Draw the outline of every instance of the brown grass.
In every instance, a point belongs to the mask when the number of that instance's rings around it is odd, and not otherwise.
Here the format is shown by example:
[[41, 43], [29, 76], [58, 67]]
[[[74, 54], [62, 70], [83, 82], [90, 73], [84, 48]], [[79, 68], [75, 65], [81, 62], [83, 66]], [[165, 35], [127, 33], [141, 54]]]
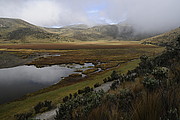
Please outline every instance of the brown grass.
[[145, 54], [149, 56], [157, 55], [159, 53], [163, 51], [163, 48], [148, 46], [143, 48], [141, 47], [135, 46], [137, 47], [126, 46], [126, 48], [108, 49], [89, 49], [71, 50], [67, 50], [59, 51], [59, 54], [61, 54], [61, 56], [46, 57], [46, 58], [43, 57], [39, 59], [34, 60], [34, 61], [28, 64], [33, 65], [52, 65], [63, 64], [74, 63], [83, 64], [86, 62], [90, 62], [96, 64], [98, 64], [98, 62], [104, 63], [106, 63], [99, 66], [103, 69], [105, 69], [117, 66], [117, 65], [122, 63], [123, 62], [127, 62], [127, 61], [139, 58], [141, 55]]
[[98, 69], [99, 68], [94, 68], [92, 69], [88, 69], [83, 72], [83, 74], [88, 74], [96, 72]]
[[[173, 110], [173, 108], [175, 108], [179, 109], [179, 101], [180, 97], [179, 95], [180, 89], [174, 86], [174, 88], [169, 89], [165, 91], [166, 90], [160, 89], [157, 91], [152, 93], [148, 93], [148, 92], [140, 98], [136, 100], [133, 107], [134, 107], [132, 115], [132, 120], [159, 120], [161, 116], [162, 117], [167, 115], [169, 110]], [[173, 119], [172, 117], [171, 119]]]
[[156, 46], [150, 46], [149, 44], [149, 46], [137, 43], [138, 42], [125, 42], [121, 41], [119, 42], [94, 42], [88, 43], [90, 42], [80, 43], [55, 43], [39, 44], [25, 44], [9, 45], [0, 45], [0, 49], [4, 48], [13, 49], [35, 49], [40, 50], [38, 49], [55, 50], [66, 50], [83, 49], [111, 49], [124, 48], [128, 49], [126, 48], [147, 48], [151, 47], [152, 49], [152, 47], [157, 48]]
[[119, 113], [118, 106], [112, 105], [112, 104], [108, 102], [109, 103], [104, 103], [100, 106], [95, 109], [92, 110], [88, 116], [88, 120], [122, 120], [122, 115], [123, 114]]

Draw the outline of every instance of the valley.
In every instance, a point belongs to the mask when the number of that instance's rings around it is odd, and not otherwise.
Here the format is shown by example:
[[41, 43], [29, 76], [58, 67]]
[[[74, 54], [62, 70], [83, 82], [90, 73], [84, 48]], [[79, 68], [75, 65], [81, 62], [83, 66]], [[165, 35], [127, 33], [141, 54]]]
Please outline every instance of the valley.
[[[129, 70], [137, 66], [139, 62], [139, 57], [145, 54], [149, 56], [156, 56], [162, 52], [165, 48], [152, 45], [144, 45], [137, 42], [132, 41], [128, 42], [123, 41], [117, 42], [118, 41], [108, 42], [93, 42], [75, 43], [66, 44], [68, 43], [54, 44], [42, 44], [8, 45], [1, 45], [0, 48], [2, 54], [0, 55], [2, 56], [10, 54], [10, 55], [15, 57], [3, 57], [6, 61], [10, 61], [16, 63], [20, 60], [19, 65], [34, 65], [39, 68], [55, 65], [70, 64], [74, 64], [74, 63], [82, 65], [86, 63], [94, 63], [93, 71], [83, 72], [88, 76], [82, 77], [78, 75], [72, 76], [70, 75], [64, 79], [53, 85], [42, 89], [32, 93], [30, 93], [21, 98], [7, 104], [1, 105], [0, 110], [0, 116], [2, 116], [0, 119], [14, 119], [10, 114], [16, 114], [21, 113], [26, 111], [28, 112], [32, 106], [36, 104], [40, 101], [48, 100], [52, 100], [54, 105], [63, 100], [61, 99], [70, 93], [73, 93], [82, 88], [88, 86], [92, 87], [94, 84], [98, 83], [102, 84], [104, 78], [111, 74], [111, 71], [114, 70], [125, 73]], [[2, 69], [4, 65], [6, 67], [11, 67], [11, 64], [2, 64]], [[98, 68], [102, 70], [98, 72], [94, 72]], [[8, 60], [8, 59], [17, 58], [13, 60], [15, 61]], [[5, 110], [9, 109], [7, 113], [2, 111], [7, 111]], [[20, 105], [17, 108], [16, 104]], [[17, 66], [15, 64], [12, 66]], [[18, 61], [15, 60], [18, 58]]]
[[[136, 33], [135, 29], [130, 25], [126, 24], [121, 24], [90, 26], [82, 24], [66, 26], [59, 28], [49, 28], [36, 26], [20, 19], [0, 18], [0, 93], [3, 97], [0, 97], [0, 120], [23, 120], [36, 117], [37, 115], [41, 115], [45, 118], [42, 113], [46, 112], [52, 109], [58, 110], [54, 116], [56, 120], [63, 119], [93, 119], [104, 120], [104, 116], [110, 119], [116, 119], [120, 118], [127, 119], [134, 119], [142, 116], [154, 119], [162, 117], [160, 115], [154, 114], [153, 110], [163, 111], [162, 115], [168, 118], [170, 113], [171, 117], [177, 118], [179, 110], [178, 98], [179, 88], [179, 64], [180, 28], [161, 34], [160, 32], [152, 33]], [[104, 92], [99, 89], [105, 88]], [[172, 98], [173, 102], [167, 98]], [[158, 110], [153, 106], [158, 106]], [[172, 113], [168, 111], [176, 111]], [[165, 103], [168, 102], [167, 107]], [[166, 106], [167, 110], [164, 109]]]

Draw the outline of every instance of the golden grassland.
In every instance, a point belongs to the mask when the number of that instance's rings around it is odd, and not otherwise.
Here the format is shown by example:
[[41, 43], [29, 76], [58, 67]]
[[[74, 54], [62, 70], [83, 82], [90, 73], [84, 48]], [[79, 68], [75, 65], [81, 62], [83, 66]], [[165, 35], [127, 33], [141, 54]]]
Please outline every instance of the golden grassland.
[[144, 46], [138, 41], [110, 41], [100, 40], [98, 41], [93, 41], [81, 42], [83, 41], [75, 42], [58, 43], [40, 43], [18, 44], [0, 44], [0, 49], [4, 48], [17, 49], [36, 49], [43, 50], [41, 49], [52, 50], [56, 50], [69, 49], [67, 50], [72, 49], [95, 49], [99, 48], [103, 49], [114, 48], [114, 49], [116, 48], [125, 46], [125, 47], [129, 45], [138, 46]]
[[[104, 70], [109, 68], [114, 67], [124, 62], [126, 62], [130, 60], [139, 58], [141, 55], [145, 54], [149, 56], [153, 56], [163, 51], [165, 49], [164, 48], [151, 45], [143, 45], [138, 42], [130, 41], [132, 42], [122, 41], [114, 41], [108, 42], [103, 41], [99, 42], [89, 42], [71, 43], [67, 44], [63, 43], [59, 44], [30, 44], [8, 45], [0, 45], [0, 51], [7, 51], [18, 56], [19, 56], [24, 59], [30, 58], [30, 60], [37, 57], [39, 59], [36, 59], [31, 62], [26, 63], [29, 65], [35, 65], [39, 67], [46, 65], [50, 65], [65, 64], [73, 63], [84, 64], [85, 62], [89, 62], [93, 63], [99, 67]], [[36, 55], [48, 54], [46, 53], [55, 54], [59, 54], [62, 56], [41, 57], [40, 57]], [[98, 65], [99, 62], [104, 64], [102, 64]]]
[[64, 50], [59, 52], [59, 54], [62, 56], [52, 56], [47, 58], [42, 57], [33, 61], [27, 64], [32, 65], [40, 66], [43, 65], [48, 65], [67, 64], [72, 63], [83, 64], [87, 62], [90, 62], [95, 64], [96, 66], [99, 62], [102, 63], [106, 63], [99, 66], [103, 69], [105, 69], [110, 68], [116, 66], [121, 63], [123, 62], [127, 62], [127, 61], [139, 58], [141, 55], [145, 54], [149, 56], [153, 56], [163, 51], [163, 48], [152, 46], [138, 46], [134, 47], [133, 45], [128, 45], [130, 46], [115, 48], [117, 49], [112, 48], [106, 49], [87, 49], [69, 50]]

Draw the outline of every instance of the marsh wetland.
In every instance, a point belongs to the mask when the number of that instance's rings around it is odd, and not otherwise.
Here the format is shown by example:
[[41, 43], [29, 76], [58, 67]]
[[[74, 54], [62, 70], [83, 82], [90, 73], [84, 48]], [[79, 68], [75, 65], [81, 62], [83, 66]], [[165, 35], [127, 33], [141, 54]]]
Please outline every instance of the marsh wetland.
[[[40, 101], [48, 100], [52, 100], [54, 105], [63, 100], [62, 99], [66, 94], [77, 92], [77, 90], [82, 88], [86, 86], [93, 86], [97, 83], [103, 83], [103, 79], [111, 74], [111, 70], [116, 70], [120, 72], [125, 73], [129, 70], [135, 68], [139, 62], [139, 57], [145, 54], [148, 56], [155, 56], [161, 53], [165, 48], [151, 45], [143, 45], [139, 43], [135, 42], [100, 42], [98, 43], [84, 43], [58, 44], [52, 46], [51, 44], [39, 45], [38, 49], [35, 45], [4, 45], [0, 46], [1, 54], [0, 56], [6, 61], [4, 64], [1, 64], [0, 74], [1, 76], [0, 80], [1, 84], [1, 91], [4, 91], [0, 94], [6, 94], [6, 98], [1, 98], [1, 103], [4, 103], [8, 101], [16, 100], [7, 104], [2, 104], [0, 110], [0, 116], [2, 116], [0, 119], [13, 119], [13, 115], [9, 115], [12, 113], [14, 114], [23, 112], [28, 111], [36, 104]], [[5, 110], [8, 109], [10, 113], [4, 113]], [[24, 104], [22, 109], [22, 105], [17, 106], [15, 104]], [[19, 61], [18, 67], [15, 63], [18, 63], [14, 61]], [[12, 63], [8, 63], [10, 60]]]

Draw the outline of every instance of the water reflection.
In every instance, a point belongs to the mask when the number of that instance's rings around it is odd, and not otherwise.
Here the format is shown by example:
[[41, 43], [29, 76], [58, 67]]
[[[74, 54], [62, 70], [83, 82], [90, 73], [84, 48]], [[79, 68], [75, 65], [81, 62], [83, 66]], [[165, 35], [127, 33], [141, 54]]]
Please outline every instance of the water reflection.
[[66, 77], [70, 75], [71, 74], [76, 73], [78, 72], [74, 72], [78, 69], [84, 70], [88, 69], [89, 66], [93, 66], [93, 64], [91, 63], [87, 63], [84, 65], [79, 65], [75, 64], [69, 65], [63, 65], [59, 66], [57, 65], [41, 68], [37, 68], [34, 66], [20, 66], [12, 68], [0, 69], [0, 104], [7, 102], [20, 97], [28, 93], [36, 91], [43, 88], [51, 85], [58, 82], [59, 81], [64, 77]]

